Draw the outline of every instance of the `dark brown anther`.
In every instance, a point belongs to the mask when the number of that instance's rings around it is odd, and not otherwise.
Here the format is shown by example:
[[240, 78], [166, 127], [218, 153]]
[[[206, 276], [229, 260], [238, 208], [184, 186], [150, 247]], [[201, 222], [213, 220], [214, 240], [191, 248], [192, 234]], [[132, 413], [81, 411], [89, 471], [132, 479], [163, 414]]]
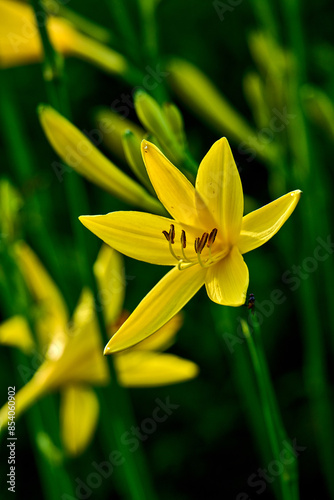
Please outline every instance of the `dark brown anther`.
[[209, 235], [208, 233], [203, 233], [202, 237], [200, 239], [197, 249], [199, 253], [201, 253], [207, 242]]
[[173, 224], [171, 224], [170, 227], [170, 240], [173, 245], [175, 241], [175, 228]]
[[212, 246], [212, 245], [214, 242], [215, 241], [218, 230], [215, 227], [211, 232], [208, 238], [207, 245], [208, 247]]
[[195, 252], [198, 253], [198, 247], [200, 240], [200, 239], [198, 236], [195, 240], [194, 244]]
[[170, 233], [164, 230], [164, 231], [161, 232], [163, 233], [165, 237], [168, 242], [170, 241]]
[[182, 230], [181, 235], [181, 244], [183, 248], [186, 248], [186, 234], [184, 230]]

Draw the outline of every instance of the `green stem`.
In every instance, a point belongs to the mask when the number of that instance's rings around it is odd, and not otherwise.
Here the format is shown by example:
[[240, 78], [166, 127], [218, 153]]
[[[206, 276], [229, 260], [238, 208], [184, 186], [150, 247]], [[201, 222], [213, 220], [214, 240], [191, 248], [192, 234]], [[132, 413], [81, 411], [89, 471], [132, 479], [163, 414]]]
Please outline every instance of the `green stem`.
[[[250, 319], [254, 334], [253, 338], [247, 323], [244, 321], [240, 321], [249, 350], [258, 387], [259, 394], [262, 405], [264, 419], [273, 456], [279, 461], [283, 441], [287, 441], [286, 433], [282, 423], [280, 415], [265, 356], [260, 339], [260, 333], [259, 324], [256, 316], [251, 314]], [[294, 459], [291, 463], [286, 465], [284, 473], [279, 476], [281, 488], [282, 500], [298, 500], [299, 496], [294, 493], [299, 491], [296, 487], [297, 479], [297, 469], [296, 462]]]
[[144, 52], [148, 59], [151, 63], [155, 63], [157, 59], [158, 55], [158, 45], [156, 24], [155, 15], [155, 10], [156, 2], [153, 0], [138, 0], [138, 4], [140, 13], [141, 21], [141, 29], [143, 41]]
[[259, 24], [275, 38], [278, 39], [278, 25], [276, 21], [276, 15], [272, 8], [272, 2], [267, 0], [263, 1], [264, 0], [251, 0], [251, 4], [255, 15]]
[[[261, 403], [258, 396], [256, 381], [252, 372], [252, 365], [248, 353], [248, 349], [243, 339], [238, 335], [234, 333], [236, 325], [239, 321], [237, 310], [230, 308], [222, 308], [213, 304], [211, 306], [215, 319], [216, 330], [220, 340], [228, 349], [228, 358], [230, 365], [234, 382], [239, 394], [240, 404], [245, 408], [252, 436], [260, 455], [260, 458], [263, 464], [269, 463], [272, 458], [271, 453], [271, 449], [268, 443]], [[277, 481], [272, 485], [277, 490]]]
[[125, 46], [126, 53], [130, 56], [133, 61], [136, 61], [140, 55], [138, 48], [138, 41], [133, 23], [129, 15], [129, 11], [124, 1], [125, 0], [104, 0], [107, 6], [113, 19], [115, 19], [115, 26], [118, 31], [123, 46]]

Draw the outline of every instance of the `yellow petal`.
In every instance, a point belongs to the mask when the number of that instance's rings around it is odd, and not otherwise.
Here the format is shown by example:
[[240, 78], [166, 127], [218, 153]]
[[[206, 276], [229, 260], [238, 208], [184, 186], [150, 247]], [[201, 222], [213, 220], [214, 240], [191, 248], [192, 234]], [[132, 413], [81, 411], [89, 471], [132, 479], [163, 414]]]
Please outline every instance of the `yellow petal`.
[[243, 254], [252, 250], [266, 243], [270, 238], [274, 236], [290, 216], [294, 210], [300, 198], [301, 194], [301, 190], [296, 190], [281, 197], [259, 209], [252, 212], [243, 218], [242, 227], [238, 244], [239, 250]]
[[[154, 264], [165, 265], [174, 265], [178, 262], [171, 254], [169, 250], [169, 245], [162, 231], [166, 230], [168, 232], [171, 224], [174, 224], [177, 234], [181, 235], [181, 228], [179, 224], [170, 219], [146, 213], [126, 211], [126, 212], [119, 211], [100, 216], [84, 216], [78, 217], [82, 224], [109, 245], [118, 251], [132, 258]], [[175, 241], [176, 250], [179, 252], [180, 246], [180, 241]]]
[[185, 381], [194, 378], [198, 373], [198, 366], [192, 362], [171, 354], [158, 354], [144, 351], [128, 352], [115, 355], [115, 364], [119, 381], [121, 385], [128, 387], [138, 387], [161, 386]]
[[20, 2], [8, 1], [0, 0], [0, 37], [1, 41], [0, 48], [0, 67], [4, 68], [24, 64], [29, 64], [35, 62], [40, 61], [42, 57], [42, 49], [38, 30], [35, 21], [33, 11], [31, 7]]
[[126, 285], [124, 269], [124, 264], [122, 256], [115, 250], [106, 245], [102, 245], [96, 261], [94, 265], [94, 272], [98, 282], [99, 292], [99, 300], [102, 306], [105, 320], [107, 326], [112, 325], [115, 323], [121, 314], [125, 295], [125, 287]]
[[89, 289], [84, 289], [74, 313], [70, 330], [69, 330], [65, 345], [62, 344], [58, 345], [56, 339], [51, 344], [47, 354], [47, 359], [36, 373], [35, 377], [38, 377], [46, 382], [49, 391], [54, 390], [70, 383], [88, 383], [96, 385], [106, 385], [109, 381], [109, 375], [106, 361], [102, 354], [103, 350], [99, 328], [95, 312], [95, 307], [92, 294]]
[[163, 351], [171, 346], [177, 333], [181, 327], [183, 320], [181, 314], [177, 314], [162, 327], [157, 331], [153, 334], [144, 340], [134, 346], [129, 350], [134, 350], [159, 351]]
[[38, 322], [37, 328], [41, 345], [45, 347], [49, 342], [54, 334], [65, 330], [69, 317], [66, 304], [58, 288], [37, 256], [27, 244], [23, 242], [19, 242], [15, 247], [15, 251], [18, 261], [18, 263], [26, 283], [31, 293], [40, 309], [41, 314], [41, 318]]
[[[94, 385], [107, 385], [109, 381], [109, 375], [107, 363], [102, 353], [102, 344], [94, 306], [93, 296], [89, 290], [85, 289], [82, 294], [73, 316], [72, 327], [67, 333], [66, 342], [57, 343], [57, 338], [53, 339], [46, 354], [45, 359], [32, 378], [16, 395], [16, 418], [41, 397], [51, 392], [72, 384], [88, 383]], [[0, 426], [4, 424], [7, 417], [8, 405], [5, 405], [0, 411]]]
[[223, 138], [215, 142], [202, 161], [199, 168], [196, 181], [196, 188], [205, 202], [218, 225], [218, 229], [220, 236], [227, 245], [234, 245], [238, 239], [241, 227], [243, 211], [243, 194], [240, 176], [227, 140]]
[[27, 354], [31, 353], [35, 346], [31, 332], [28, 324], [25, 318], [20, 316], [14, 316], [7, 320], [0, 325], [0, 345], [6, 345], [16, 347], [20, 349]]
[[205, 284], [208, 295], [211, 300], [221, 305], [238, 306], [245, 304], [247, 290], [249, 281], [249, 276], [248, 269], [237, 247], [233, 247], [228, 256], [223, 259], [213, 266], [209, 268]]
[[155, 332], [171, 319], [191, 299], [204, 283], [207, 270], [196, 265], [180, 272], [177, 267], [168, 272], [146, 296], [140, 303], [134, 311], [108, 343], [104, 352], [106, 354], [123, 350], [134, 345], [148, 337]]
[[65, 118], [49, 106], [40, 106], [39, 113], [41, 124], [50, 143], [60, 157], [71, 167], [84, 177], [128, 203], [136, 205], [149, 211], [160, 211], [161, 207], [160, 203], [146, 192], [147, 191], [120, 170], [100, 152], [84, 134]]
[[72, 456], [76, 456], [83, 452], [91, 440], [95, 431], [99, 414], [99, 404], [98, 399], [94, 391], [90, 388], [78, 385], [71, 385], [62, 391], [60, 412], [61, 434], [64, 447], [68, 454]]
[[[16, 420], [30, 407], [34, 404], [42, 397], [48, 392], [48, 387], [46, 382], [45, 384], [45, 379], [34, 376], [31, 380], [27, 383], [16, 393], [15, 398], [15, 418]], [[7, 426], [8, 422], [8, 402], [3, 405], [0, 411], [0, 434], [4, 425]]]
[[142, 154], [148, 174], [158, 197], [167, 210], [173, 218], [180, 222], [190, 226], [201, 227], [206, 230], [212, 226], [212, 220], [205, 204], [193, 186], [189, 181], [162, 153], [155, 145], [147, 141], [142, 141]]

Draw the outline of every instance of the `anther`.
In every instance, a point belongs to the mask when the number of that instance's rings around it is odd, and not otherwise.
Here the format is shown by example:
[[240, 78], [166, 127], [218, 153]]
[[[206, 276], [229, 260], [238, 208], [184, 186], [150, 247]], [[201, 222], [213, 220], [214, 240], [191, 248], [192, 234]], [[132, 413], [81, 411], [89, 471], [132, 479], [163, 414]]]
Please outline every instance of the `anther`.
[[201, 237], [199, 242], [197, 246], [197, 253], [201, 253], [205, 246], [207, 242], [209, 235], [208, 233], [203, 233], [202, 237]]
[[168, 242], [170, 241], [170, 233], [164, 230], [164, 231], [161, 232], [163, 233], [165, 237]]
[[211, 247], [214, 242], [215, 241], [218, 230], [215, 227], [211, 232], [208, 238], [207, 242], [207, 246], [210, 247]]
[[200, 240], [200, 239], [201, 238], [197, 237], [194, 242], [194, 244], [195, 252], [198, 253], [198, 247]]
[[182, 230], [181, 235], [181, 244], [183, 249], [186, 248], [186, 234], [184, 230]]
[[169, 231], [170, 239], [171, 243], [174, 244], [175, 240], [175, 228], [173, 224], [171, 224], [170, 227], [170, 233]]

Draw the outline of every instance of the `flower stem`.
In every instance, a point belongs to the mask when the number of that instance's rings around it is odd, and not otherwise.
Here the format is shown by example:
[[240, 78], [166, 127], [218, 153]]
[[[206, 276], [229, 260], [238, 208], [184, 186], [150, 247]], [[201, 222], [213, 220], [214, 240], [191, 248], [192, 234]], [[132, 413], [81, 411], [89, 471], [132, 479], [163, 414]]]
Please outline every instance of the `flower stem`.
[[[280, 456], [284, 442], [288, 441], [282, 422], [270, 376], [262, 344], [259, 324], [256, 315], [250, 314], [250, 321], [253, 332], [251, 333], [248, 323], [241, 319], [241, 325], [249, 350], [257, 383], [260, 398], [265, 422], [272, 453], [276, 460], [280, 462]], [[279, 476], [281, 489], [281, 495], [283, 500], [298, 500], [299, 496], [298, 489], [298, 478], [297, 467], [295, 458], [291, 453], [291, 462], [285, 465], [284, 472]]]
[[122, 46], [125, 47], [127, 54], [131, 57], [133, 61], [136, 61], [140, 55], [138, 49], [139, 45], [134, 26], [131, 18], [129, 15], [129, 11], [124, 0], [105, 0], [106, 5], [113, 19], [115, 19], [115, 24], [120, 38]]

